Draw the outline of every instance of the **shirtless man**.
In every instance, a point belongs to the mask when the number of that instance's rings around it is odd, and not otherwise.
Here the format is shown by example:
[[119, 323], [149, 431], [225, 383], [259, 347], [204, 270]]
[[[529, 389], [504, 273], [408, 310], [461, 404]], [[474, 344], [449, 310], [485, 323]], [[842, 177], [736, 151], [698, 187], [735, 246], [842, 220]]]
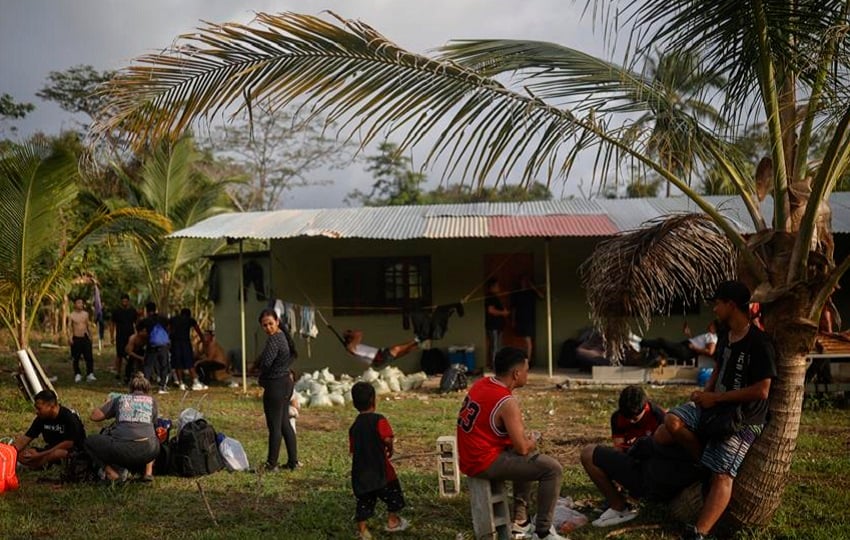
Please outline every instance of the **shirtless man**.
[[82, 381], [82, 376], [79, 365], [79, 359], [81, 355], [85, 358], [87, 374], [86, 380], [89, 382], [95, 381], [91, 334], [91, 321], [88, 313], [84, 308], [84, 304], [81, 298], [74, 299], [74, 309], [70, 315], [71, 341], [71, 345], [70, 349], [75, 377], [75, 382], [78, 383]]

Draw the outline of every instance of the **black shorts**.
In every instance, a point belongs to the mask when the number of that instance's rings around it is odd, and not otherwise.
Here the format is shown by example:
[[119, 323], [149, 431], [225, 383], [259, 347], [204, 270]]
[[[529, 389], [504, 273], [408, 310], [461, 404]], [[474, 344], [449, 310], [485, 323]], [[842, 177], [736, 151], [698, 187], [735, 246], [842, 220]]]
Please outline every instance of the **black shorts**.
[[376, 354], [372, 363], [373, 368], [379, 368], [395, 360], [395, 358], [390, 352], [388, 348], [381, 348]]
[[194, 360], [192, 347], [190, 342], [178, 342], [176, 341], [171, 344], [171, 366], [175, 369], [188, 369], [193, 367]]
[[405, 502], [402, 490], [398, 479], [390, 482], [381, 489], [357, 496], [357, 504], [355, 516], [355, 521], [365, 521], [374, 515], [375, 508], [378, 498], [386, 504], [388, 512], [396, 513], [405, 507]]
[[593, 454], [593, 464], [601, 469], [609, 479], [621, 485], [632, 497], [639, 498], [645, 496], [645, 489], [642, 472], [638, 461], [613, 447], [597, 446]]

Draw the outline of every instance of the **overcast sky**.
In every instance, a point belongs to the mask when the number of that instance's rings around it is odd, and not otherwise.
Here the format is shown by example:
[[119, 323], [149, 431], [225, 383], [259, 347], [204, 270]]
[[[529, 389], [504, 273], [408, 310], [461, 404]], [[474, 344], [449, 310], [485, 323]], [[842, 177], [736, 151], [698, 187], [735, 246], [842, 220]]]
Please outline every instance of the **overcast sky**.
[[[24, 120], [16, 123], [22, 137], [37, 131], [54, 133], [75, 127], [74, 119], [55, 105], [41, 100], [34, 95], [44, 85], [48, 72], [63, 70], [75, 65], [90, 64], [99, 70], [123, 68], [139, 55], [164, 49], [180, 34], [193, 31], [202, 22], [249, 22], [256, 12], [293, 11], [315, 15], [329, 8], [345, 18], [360, 18], [403, 47], [419, 52], [425, 52], [454, 38], [517, 38], [553, 41], [599, 55], [603, 49], [601, 33], [592, 31], [590, 21], [579, 18], [584, 1], [554, 0], [317, 0], [286, 1], [261, 0], [0, 0], [0, 93], [9, 93], [18, 101], [33, 102], [38, 108]], [[333, 171], [334, 184], [332, 188], [297, 189], [287, 194], [284, 206], [291, 208], [341, 206], [345, 194], [355, 188], [366, 189], [372, 183], [361, 162], [341, 171]], [[552, 186], [556, 195], [576, 193], [582, 176], [586, 185], [590, 181], [588, 165], [576, 171], [566, 187]], [[439, 171], [429, 174], [435, 183]], [[412, 157], [425, 154], [421, 148]]]

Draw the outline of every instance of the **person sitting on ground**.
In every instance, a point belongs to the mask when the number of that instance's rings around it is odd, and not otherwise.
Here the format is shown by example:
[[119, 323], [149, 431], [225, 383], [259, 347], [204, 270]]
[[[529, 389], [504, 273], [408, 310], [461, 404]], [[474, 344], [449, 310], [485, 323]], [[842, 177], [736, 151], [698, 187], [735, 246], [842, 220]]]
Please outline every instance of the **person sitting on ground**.
[[644, 339], [640, 341], [641, 348], [660, 351], [668, 357], [681, 362], [688, 362], [700, 356], [709, 357], [713, 356], [718, 339], [717, 334], [717, 322], [712, 320], [709, 324], [705, 333], [693, 336], [690, 328], [686, 321], [683, 326], [683, 332], [688, 339], [676, 342], [668, 340], [664, 338]]
[[[717, 522], [730, 502], [735, 477], [749, 449], [763, 430], [768, 414], [768, 398], [772, 380], [777, 375], [774, 349], [768, 335], [751, 323], [749, 312], [750, 291], [742, 282], [728, 281], [720, 284], [714, 296], [714, 312], [725, 329], [720, 335], [715, 354], [715, 367], [704, 391], [692, 392], [692, 401], [671, 409], [666, 416], [664, 425], [659, 427], [654, 436], [659, 444], [679, 444], [712, 473], [710, 487], [695, 525], [688, 527], [684, 538], [688, 540], [703, 540]], [[729, 421], [740, 414], [740, 422]]]
[[159, 443], [155, 430], [155, 424], [158, 413], [157, 403], [150, 394], [151, 385], [141, 372], [136, 372], [129, 383], [129, 394], [115, 394], [102, 405], [91, 412], [91, 419], [97, 423], [113, 417], [116, 422], [107, 433], [90, 435], [86, 439], [85, 446], [96, 465], [102, 468], [104, 479], [112, 481], [126, 481], [129, 475], [128, 469], [144, 469], [143, 481], [150, 482], [153, 478], [153, 463], [159, 452]]
[[196, 354], [195, 369], [204, 382], [209, 382], [213, 380], [220, 382], [228, 382], [232, 377], [232, 368], [230, 360], [224, 349], [216, 342], [214, 331], [208, 330], [205, 333], [200, 351]]
[[367, 520], [374, 515], [377, 499], [382, 500], [387, 506], [388, 519], [385, 530], [389, 532], [399, 532], [407, 529], [409, 525], [408, 521], [397, 514], [405, 507], [404, 495], [395, 470], [389, 458], [393, 455], [394, 434], [388, 421], [383, 415], [376, 413], [376, 394], [373, 385], [362, 381], [355, 384], [351, 390], [353, 405], [360, 412], [349, 430], [349, 449], [352, 456], [351, 478], [353, 491], [357, 500], [355, 519], [357, 523], [357, 531], [359, 539], [371, 539], [367, 526]]
[[694, 460], [684, 448], [676, 445], [662, 446], [648, 436], [639, 438], [629, 450], [624, 452], [619, 449], [601, 445], [589, 445], [583, 448], [580, 455], [581, 462], [587, 474], [604, 496], [609, 506], [591, 525], [598, 527], [608, 527], [627, 522], [638, 516], [637, 509], [630, 507], [624, 495], [618, 487], [622, 487], [632, 498], [662, 502], [672, 499], [686, 487], [705, 479], [706, 473], [704, 469], [695, 466]]
[[620, 393], [618, 410], [612, 414], [610, 422], [614, 447], [622, 451], [628, 450], [639, 437], [652, 435], [658, 427], [663, 424], [665, 414], [664, 410], [648, 400], [646, 393], [640, 386], [633, 385], [625, 387]]
[[[526, 433], [519, 405], [512, 390], [526, 386], [529, 368], [526, 352], [516, 348], [506, 347], [498, 351], [494, 359], [495, 376], [485, 377], [473, 384], [463, 402], [458, 415], [456, 436], [458, 446], [460, 470], [469, 477], [513, 482], [514, 506], [512, 533], [525, 536], [534, 530], [534, 539], [563, 540], [553, 529], [553, 516], [562, 481], [562, 466], [554, 458], [536, 452], [539, 433]], [[527, 508], [531, 493], [531, 484], [534, 480], [538, 482], [537, 499], [538, 507], [536, 524], [529, 521]]]
[[136, 331], [129, 338], [125, 346], [125, 351], [128, 365], [136, 368], [130, 374], [127, 381], [128, 385], [133, 372], [142, 370], [145, 360], [145, 352], [148, 341], [148, 332], [147, 327], [140, 322], [137, 322], [135, 327]]
[[363, 333], [359, 330], [346, 330], [343, 335], [343, 339], [347, 351], [354, 356], [360, 361], [368, 366], [379, 368], [399, 358], [404, 356], [418, 348], [420, 341], [417, 337], [408, 342], [380, 349], [372, 346], [366, 345], [362, 343]]
[[[66, 458], [73, 448], [81, 449], [86, 436], [82, 422], [76, 412], [59, 404], [56, 393], [51, 390], [42, 390], [35, 395], [34, 403], [36, 416], [27, 432], [14, 440], [13, 445], [18, 453], [18, 463], [30, 469], [42, 469], [50, 464], [58, 462]], [[30, 443], [40, 436], [42, 436], [46, 446], [42, 448], [29, 448]]]

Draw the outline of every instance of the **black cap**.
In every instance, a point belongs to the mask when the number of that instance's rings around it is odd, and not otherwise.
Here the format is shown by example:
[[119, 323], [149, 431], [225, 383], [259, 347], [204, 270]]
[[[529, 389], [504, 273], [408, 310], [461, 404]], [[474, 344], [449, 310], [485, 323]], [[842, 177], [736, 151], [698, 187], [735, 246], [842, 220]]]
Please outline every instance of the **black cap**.
[[741, 307], [745, 307], [750, 301], [751, 293], [746, 285], [739, 281], [726, 281], [719, 284], [711, 300], [720, 300], [731, 301]]

